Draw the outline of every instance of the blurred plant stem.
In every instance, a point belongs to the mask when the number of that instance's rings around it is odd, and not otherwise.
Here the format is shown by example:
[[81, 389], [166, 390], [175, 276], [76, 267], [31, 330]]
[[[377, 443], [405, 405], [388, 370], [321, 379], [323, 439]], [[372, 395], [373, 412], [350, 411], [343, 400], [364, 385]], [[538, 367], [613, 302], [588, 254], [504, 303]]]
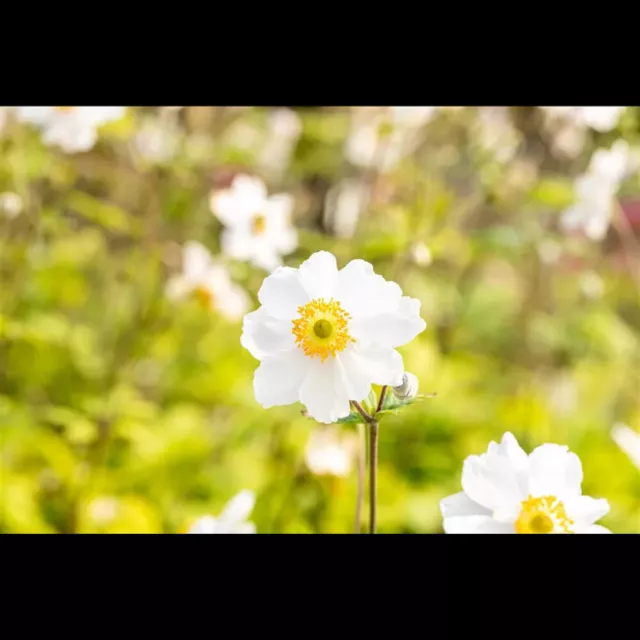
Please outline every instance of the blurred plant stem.
[[368, 414], [358, 402], [352, 401], [353, 406], [363, 418], [364, 422], [369, 427], [369, 524], [369, 533], [376, 533], [377, 503], [377, 477], [378, 455], [378, 437], [379, 423], [376, 416], [383, 409], [388, 387], [383, 385], [381, 391], [376, 409], [373, 415]]
[[622, 252], [632, 280], [640, 293], [640, 272], [635, 263], [640, 257], [640, 245], [634, 234], [631, 226], [618, 201], [616, 204], [612, 218], [612, 223], [622, 242]]

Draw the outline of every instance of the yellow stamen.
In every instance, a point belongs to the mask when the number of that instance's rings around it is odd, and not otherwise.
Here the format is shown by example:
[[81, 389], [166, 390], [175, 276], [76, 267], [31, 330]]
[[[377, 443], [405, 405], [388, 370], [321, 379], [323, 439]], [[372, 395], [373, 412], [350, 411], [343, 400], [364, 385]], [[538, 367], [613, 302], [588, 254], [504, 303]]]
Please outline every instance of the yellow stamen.
[[215, 302], [213, 294], [210, 289], [203, 286], [200, 286], [193, 290], [193, 296], [196, 301], [209, 310], [213, 309]]
[[259, 214], [253, 217], [252, 224], [252, 231], [254, 235], [262, 235], [266, 230], [266, 218], [263, 214]]
[[516, 533], [536, 534], [549, 533], [573, 533], [571, 528], [574, 523], [567, 515], [563, 503], [554, 496], [545, 496], [536, 498], [530, 497], [522, 502], [522, 510], [515, 524]]
[[293, 326], [292, 331], [297, 345], [308, 357], [319, 357], [323, 363], [330, 356], [334, 356], [346, 348], [350, 342], [355, 342], [348, 332], [348, 323], [350, 316], [342, 307], [339, 302], [333, 300], [325, 301], [322, 297], [312, 301], [305, 305], [298, 308], [299, 317], [292, 321]]

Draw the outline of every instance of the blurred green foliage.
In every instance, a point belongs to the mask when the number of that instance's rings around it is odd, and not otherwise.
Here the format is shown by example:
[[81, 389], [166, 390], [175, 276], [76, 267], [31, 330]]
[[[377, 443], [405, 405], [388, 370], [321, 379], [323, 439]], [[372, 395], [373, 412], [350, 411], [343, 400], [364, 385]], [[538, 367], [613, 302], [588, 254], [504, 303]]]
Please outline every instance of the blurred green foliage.
[[[20, 194], [25, 210], [13, 219], [0, 218], [0, 532], [179, 532], [195, 517], [218, 513], [230, 497], [245, 487], [257, 491], [253, 518], [259, 532], [352, 532], [357, 481], [355, 471], [347, 478], [316, 476], [304, 464], [304, 447], [315, 425], [294, 406], [264, 410], [253, 400], [252, 377], [257, 363], [240, 345], [241, 326], [190, 302], [174, 303], [163, 294], [168, 276], [180, 269], [182, 243], [196, 239], [218, 255], [220, 224], [209, 211], [208, 195], [228, 169], [262, 174], [272, 191], [294, 194], [301, 247], [285, 261], [294, 267], [318, 248], [333, 251], [341, 264], [362, 257], [421, 303], [428, 330], [402, 350], [407, 370], [419, 376], [421, 393], [437, 395], [383, 420], [380, 433], [379, 528], [381, 532], [441, 532], [440, 498], [460, 490], [461, 462], [510, 430], [527, 450], [547, 441], [566, 444], [583, 459], [585, 494], [609, 499], [612, 512], [601, 522], [616, 532], [640, 532], [640, 473], [610, 439], [610, 426], [620, 421], [640, 430], [640, 319], [638, 293], [618, 240], [599, 245], [558, 232], [558, 215], [572, 199], [572, 181], [585, 159], [548, 168], [553, 155], [534, 146], [524, 130], [516, 154], [504, 162], [477, 142], [477, 109], [442, 110], [420, 130], [414, 150], [388, 170], [358, 168], [345, 160], [343, 149], [351, 118], [348, 108], [299, 108], [302, 130], [287, 167], [275, 178], [260, 163], [259, 150], [267, 128], [268, 109], [188, 107], [174, 113], [178, 145], [169, 161], [145, 157], [135, 151], [135, 134], [145, 121], [167, 124], [157, 109], [131, 108], [125, 120], [103, 127], [98, 144], [91, 152], [69, 155], [45, 146], [36, 130], [10, 119], [0, 137], [0, 190]], [[338, 237], [326, 220], [326, 191], [348, 177], [361, 181], [370, 194], [352, 237]], [[265, 274], [247, 264], [228, 262], [233, 279], [246, 288], [254, 301]], [[630, 109], [617, 136], [638, 137], [638, 111]], [[429, 259], [416, 258], [417, 242], [428, 247]]]

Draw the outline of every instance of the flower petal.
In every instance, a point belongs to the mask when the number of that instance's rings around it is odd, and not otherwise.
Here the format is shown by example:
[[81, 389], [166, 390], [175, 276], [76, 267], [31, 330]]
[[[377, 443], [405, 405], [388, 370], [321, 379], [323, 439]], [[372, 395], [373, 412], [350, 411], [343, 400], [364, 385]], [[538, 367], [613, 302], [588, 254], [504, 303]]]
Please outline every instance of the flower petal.
[[267, 191], [265, 183], [259, 178], [255, 176], [251, 176], [244, 174], [239, 174], [234, 179], [232, 185], [232, 189], [244, 206], [251, 208], [258, 209], [264, 206], [267, 195]]
[[259, 359], [271, 355], [275, 355], [279, 352], [290, 350], [295, 347], [294, 338], [291, 329], [291, 323], [268, 315], [264, 306], [248, 314], [244, 318], [241, 339], [241, 345], [249, 351], [255, 358]]
[[614, 441], [638, 468], [640, 468], [640, 434], [629, 427], [621, 423], [617, 423], [613, 428], [611, 434]]
[[444, 519], [466, 516], [491, 516], [491, 511], [473, 501], [463, 492], [451, 495], [441, 500], [440, 505], [441, 512]]
[[264, 213], [267, 217], [269, 221], [269, 226], [280, 229], [286, 228], [290, 223], [290, 217], [292, 213], [294, 204], [294, 198], [289, 194], [284, 193], [273, 195], [269, 197], [265, 204], [265, 208]]
[[222, 251], [226, 255], [232, 258], [243, 261], [250, 260], [254, 252], [254, 239], [249, 232], [247, 225], [237, 225], [223, 230], [220, 237]]
[[303, 287], [310, 299], [324, 298], [328, 300], [334, 296], [335, 285], [338, 275], [337, 265], [335, 256], [327, 251], [320, 251], [313, 254], [305, 261], [300, 265], [299, 270], [300, 281]]
[[589, 527], [584, 531], [581, 533], [592, 534], [611, 534], [612, 532], [606, 528], [600, 525], [592, 525]]
[[581, 462], [577, 455], [568, 451], [568, 446], [553, 444], [543, 444], [535, 449], [529, 457], [529, 493], [535, 497], [540, 496], [552, 495], [564, 501], [581, 495], [581, 487], [583, 475]]
[[367, 345], [366, 347], [350, 346], [343, 352], [339, 354], [339, 358], [345, 370], [347, 377], [352, 380], [360, 380], [363, 384], [357, 388], [360, 392], [364, 387], [364, 380], [367, 380], [367, 392], [360, 397], [353, 396], [349, 399], [358, 401], [365, 398], [369, 391], [371, 383], [381, 385], [396, 386], [402, 382], [404, 370], [403, 357], [395, 350], [375, 345]]
[[596, 499], [586, 496], [580, 496], [565, 501], [564, 504], [567, 514], [571, 519], [583, 525], [591, 525], [604, 516], [609, 512], [610, 508], [608, 501], [604, 499]]
[[307, 304], [310, 300], [308, 293], [304, 290], [297, 270], [289, 267], [279, 267], [265, 279], [258, 293], [258, 298], [260, 302], [266, 309], [269, 315], [279, 318], [290, 320], [297, 316], [297, 307]]
[[354, 318], [365, 317], [391, 310], [396, 310], [402, 296], [402, 292], [399, 286], [393, 282], [388, 282], [381, 276], [375, 273], [371, 264], [363, 260], [357, 259], [350, 262], [338, 272], [335, 296], [341, 303], [348, 313]]
[[498, 523], [489, 516], [475, 515], [477, 516], [465, 516], [446, 518], [443, 523], [444, 533], [451, 534], [511, 534], [515, 533], [513, 525], [502, 523]]
[[[300, 388], [300, 400], [305, 406], [310, 417], [322, 423], [332, 423], [343, 417], [347, 416], [350, 412], [350, 405], [347, 391], [341, 383], [342, 379], [339, 369], [339, 365], [336, 359], [331, 358], [322, 363], [314, 359], [308, 370], [305, 379]], [[309, 362], [313, 359], [302, 357]]]
[[295, 348], [272, 356], [265, 357], [255, 371], [253, 384], [256, 401], [266, 409], [271, 407], [292, 404], [298, 401], [301, 393], [301, 385], [307, 381], [305, 377], [310, 369], [310, 359], [306, 357], [300, 349]]
[[211, 516], [204, 516], [199, 518], [189, 530], [188, 533], [191, 534], [211, 534], [218, 533], [218, 523], [217, 519]]
[[462, 487], [465, 493], [474, 501], [490, 510], [505, 513], [515, 509], [520, 502], [526, 497], [519, 481], [519, 470], [507, 456], [497, 454], [493, 451], [489, 451], [481, 456], [473, 455], [466, 459], [463, 466]]
[[210, 252], [202, 244], [192, 241], [184, 244], [183, 257], [183, 271], [186, 278], [191, 279], [199, 279], [207, 270], [211, 266], [212, 258]]
[[234, 525], [240, 524], [247, 520], [251, 514], [255, 505], [256, 497], [253, 491], [245, 490], [240, 492], [229, 501], [217, 520], [221, 526], [228, 527]]
[[244, 316], [249, 308], [250, 304], [250, 299], [247, 293], [242, 287], [231, 284], [221, 296], [215, 296], [215, 302], [216, 306], [221, 313], [229, 319], [236, 321]]
[[252, 257], [252, 261], [254, 265], [266, 271], [271, 272], [282, 265], [282, 260], [274, 244], [261, 242], [263, 243], [256, 244]]
[[349, 328], [356, 340], [360, 340], [385, 346], [391, 348], [395, 348], [406, 344], [412, 340], [426, 328], [426, 323], [419, 315], [420, 301], [406, 297], [401, 300], [398, 311], [384, 313], [367, 317], [357, 318], [349, 323]]

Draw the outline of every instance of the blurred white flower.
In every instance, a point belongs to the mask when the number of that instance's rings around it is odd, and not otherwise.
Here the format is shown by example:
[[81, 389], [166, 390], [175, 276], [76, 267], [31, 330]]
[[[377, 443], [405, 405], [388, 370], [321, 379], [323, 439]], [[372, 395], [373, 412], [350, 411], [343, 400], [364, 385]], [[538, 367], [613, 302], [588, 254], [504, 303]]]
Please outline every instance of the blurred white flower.
[[16, 107], [16, 113], [19, 120], [35, 125], [43, 130], [43, 139], [46, 145], [58, 146], [68, 153], [87, 151], [93, 147], [97, 139], [99, 127], [108, 122], [122, 118], [126, 111], [126, 107], [90, 107], [64, 107], [37, 107]]
[[188, 242], [184, 247], [182, 272], [170, 278], [167, 284], [167, 294], [170, 299], [177, 300], [193, 297], [210, 310], [216, 309], [222, 314], [232, 320], [238, 320], [248, 311], [250, 301], [249, 297], [243, 288], [233, 283], [224, 265], [214, 262], [210, 253], [205, 247], [196, 242]]
[[610, 533], [607, 529], [594, 523], [610, 511], [607, 500], [583, 496], [581, 487], [583, 478], [582, 465], [577, 455], [568, 451], [568, 447], [555, 444], [543, 444], [527, 456], [511, 433], [505, 433], [500, 444], [491, 441], [486, 454], [469, 456], [465, 461], [462, 476], [462, 492], [450, 496], [440, 501], [445, 533], [496, 533], [500, 534], [527, 533]]
[[311, 472], [317, 475], [331, 475], [341, 477], [348, 476], [352, 468], [358, 440], [352, 433], [342, 433], [336, 429], [330, 428], [322, 428], [314, 431], [309, 438], [305, 451], [305, 461]]
[[325, 220], [328, 227], [332, 228], [336, 236], [342, 238], [349, 238], [353, 236], [357, 227], [358, 220], [370, 195], [370, 187], [361, 179], [346, 178], [333, 186], [327, 194], [325, 204]]
[[581, 230], [590, 240], [599, 241], [605, 239], [611, 220], [615, 197], [622, 181], [632, 165], [632, 157], [628, 144], [623, 140], [617, 140], [610, 149], [600, 149], [593, 154], [587, 172], [578, 178], [575, 183], [576, 201], [562, 215], [560, 222], [562, 228], [566, 231]]
[[157, 122], [149, 120], [142, 123], [134, 137], [133, 142], [136, 151], [142, 156], [148, 160], [160, 162], [165, 162], [171, 159], [175, 156], [178, 146], [178, 137], [176, 129], [168, 122]]
[[617, 423], [613, 426], [611, 434], [613, 439], [623, 452], [626, 453], [635, 466], [640, 469], [640, 433], [636, 432], [626, 425], [621, 423]]
[[417, 378], [414, 374], [405, 371], [401, 384], [391, 388], [395, 396], [402, 400], [408, 400], [413, 398], [417, 395], [419, 387], [419, 382]]
[[0, 213], [9, 219], [15, 219], [23, 210], [23, 200], [19, 194], [12, 192], [4, 192], [0, 194]]
[[419, 266], [429, 266], [433, 262], [433, 258], [432, 253], [428, 246], [424, 242], [420, 241], [413, 244], [410, 251], [412, 260]]
[[222, 512], [217, 518], [212, 516], [205, 516], [197, 520], [188, 531], [189, 534], [256, 534], [256, 525], [248, 520], [255, 505], [255, 494], [251, 491], [246, 490], [239, 493], [231, 499]]
[[509, 116], [508, 107], [489, 107], [478, 107], [478, 118], [476, 122], [475, 134], [481, 147], [492, 154], [500, 162], [507, 162], [516, 154], [521, 141], [521, 136], [513, 125]]
[[268, 171], [278, 178], [287, 169], [294, 148], [300, 136], [302, 129], [302, 123], [297, 113], [290, 109], [280, 108], [269, 114], [266, 140], [262, 146], [259, 161], [261, 167], [264, 171]]
[[288, 194], [279, 194], [268, 196], [265, 184], [258, 178], [238, 174], [230, 188], [214, 192], [210, 199], [211, 211], [226, 225], [221, 237], [222, 249], [229, 257], [241, 260], [250, 261], [258, 267], [270, 271], [282, 264], [281, 256], [291, 253], [297, 246], [297, 233], [290, 220], [293, 208], [293, 198]]
[[325, 250], [314, 254], [297, 268], [280, 267], [266, 278], [258, 294], [261, 307], [244, 318], [241, 344], [261, 362], [254, 375], [254, 388], [256, 399], [264, 408], [302, 402], [309, 416], [320, 422], [331, 423], [350, 414], [350, 400], [361, 401], [367, 397], [372, 384], [395, 386], [402, 383], [404, 369], [402, 357], [395, 349], [409, 342], [425, 329], [426, 324], [420, 316], [420, 301], [402, 295], [401, 287], [374, 273], [372, 265], [362, 260], [354, 260], [338, 271], [335, 257]]
[[106, 496], [102, 497], [96, 498], [89, 504], [88, 511], [89, 516], [95, 524], [105, 525], [112, 521], [116, 518], [119, 508], [119, 504], [116, 498]]
[[573, 122], [582, 127], [588, 127], [601, 132], [609, 131], [614, 128], [619, 120], [622, 113], [626, 107], [622, 106], [561, 106], [557, 107], [542, 107], [548, 113], [572, 120]]
[[359, 107], [354, 110], [350, 133], [345, 144], [345, 154], [352, 163], [362, 167], [387, 170], [412, 151], [418, 142], [417, 131], [431, 119], [438, 107], [419, 107]]

